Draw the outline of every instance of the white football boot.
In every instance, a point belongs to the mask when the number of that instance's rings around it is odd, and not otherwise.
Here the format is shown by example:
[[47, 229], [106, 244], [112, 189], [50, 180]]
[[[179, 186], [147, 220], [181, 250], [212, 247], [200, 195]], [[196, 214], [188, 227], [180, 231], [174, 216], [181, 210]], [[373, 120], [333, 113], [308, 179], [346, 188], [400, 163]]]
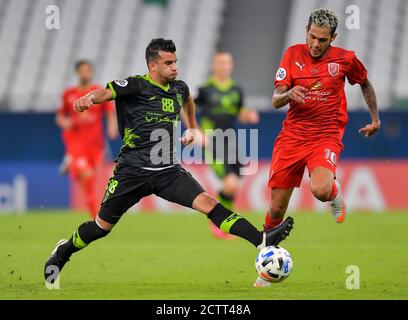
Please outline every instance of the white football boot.
[[336, 185], [338, 190], [337, 196], [334, 199], [330, 201], [330, 204], [332, 212], [334, 218], [337, 223], [343, 223], [345, 219], [346, 214], [346, 210], [343, 198], [340, 182], [337, 179], [333, 181]]
[[272, 284], [271, 283], [266, 281], [260, 277], [258, 275], [258, 277], [254, 283], [253, 285], [255, 288], [268, 287]]

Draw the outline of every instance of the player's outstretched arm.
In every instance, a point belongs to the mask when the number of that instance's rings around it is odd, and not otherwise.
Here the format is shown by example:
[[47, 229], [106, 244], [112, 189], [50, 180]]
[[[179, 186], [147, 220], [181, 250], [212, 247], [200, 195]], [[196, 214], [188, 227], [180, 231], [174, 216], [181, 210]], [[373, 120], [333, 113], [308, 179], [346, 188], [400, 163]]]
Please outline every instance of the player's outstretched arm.
[[183, 108], [185, 119], [185, 123], [188, 129], [197, 129], [198, 125], [196, 119], [195, 105], [192, 97], [191, 94], [183, 104]]
[[305, 94], [308, 90], [305, 87], [301, 86], [296, 86], [289, 90], [287, 86], [278, 86], [275, 90], [272, 99], [272, 105], [277, 109], [282, 107], [289, 103], [290, 100], [292, 100], [299, 103], [305, 103], [304, 98], [305, 100]]
[[100, 104], [111, 100], [113, 97], [112, 91], [109, 89], [96, 89], [98, 90], [94, 90], [74, 101], [73, 106], [75, 111], [80, 112], [82, 112], [88, 109], [94, 104]]
[[379, 129], [381, 125], [378, 112], [376, 96], [374, 88], [370, 81], [367, 79], [361, 86], [362, 93], [369, 109], [370, 115], [371, 115], [372, 123], [367, 125], [358, 131], [363, 134], [367, 137], [374, 135]]
[[183, 118], [184, 121], [183, 121], [188, 130], [186, 131], [185, 136], [181, 138], [182, 143], [186, 145], [193, 143], [197, 135], [202, 136], [198, 133], [200, 132], [199, 127], [196, 120], [195, 106], [194, 101], [191, 95], [187, 99], [183, 104], [183, 110], [182, 114]]

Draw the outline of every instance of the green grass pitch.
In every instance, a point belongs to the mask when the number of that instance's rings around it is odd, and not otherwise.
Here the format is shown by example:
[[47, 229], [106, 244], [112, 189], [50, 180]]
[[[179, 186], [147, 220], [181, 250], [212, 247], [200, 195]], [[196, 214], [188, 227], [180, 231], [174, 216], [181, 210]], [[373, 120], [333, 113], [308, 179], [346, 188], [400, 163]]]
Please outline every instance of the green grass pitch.
[[[281, 243], [293, 256], [294, 266], [292, 275], [285, 281], [267, 288], [256, 289], [251, 286], [256, 276], [254, 261], [257, 250], [243, 240], [223, 241], [213, 239], [208, 229], [206, 217], [194, 213], [182, 214], [147, 214], [125, 215], [111, 234], [75, 255], [62, 271], [60, 290], [49, 290], [45, 288], [42, 276], [43, 264], [58, 240], [68, 236], [83, 221], [88, 218], [84, 215], [65, 212], [34, 212], [24, 215], [0, 215], [0, 299], [408, 299], [408, 232], [408, 212], [394, 212], [377, 214], [363, 213], [350, 214], [343, 225], [336, 225], [329, 214], [303, 213], [292, 213], [295, 219], [295, 227], [290, 238]], [[350, 290], [346, 288], [346, 267], [355, 264], [360, 270], [360, 289]], [[247, 218], [261, 227], [263, 216], [259, 214], [247, 214]]]

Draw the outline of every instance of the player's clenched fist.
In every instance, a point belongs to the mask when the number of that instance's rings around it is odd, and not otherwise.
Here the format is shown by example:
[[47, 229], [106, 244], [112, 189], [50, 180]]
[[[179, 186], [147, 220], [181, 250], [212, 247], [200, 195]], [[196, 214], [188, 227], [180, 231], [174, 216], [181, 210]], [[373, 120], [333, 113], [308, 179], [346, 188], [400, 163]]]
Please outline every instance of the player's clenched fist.
[[287, 92], [287, 95], [289, 99], [299, 103], [305, 103], [304, 98], [305, 100], [305, 95], [308, 91], [308, 89], [302, 86], [296, 86]]
[[195, 138], [196, 135], [201, 133], [200, 132], [198, 129], [188, 129], [185, 131], [185, 135], [179, 139], [184, 145], [188, 145], [194, 142]]
[[92, 100], [87, 96], [84, 96], [74, 101], [73, 106], [74, 110], [78, 112], [82, 112], [89, 109], [93, 104]]

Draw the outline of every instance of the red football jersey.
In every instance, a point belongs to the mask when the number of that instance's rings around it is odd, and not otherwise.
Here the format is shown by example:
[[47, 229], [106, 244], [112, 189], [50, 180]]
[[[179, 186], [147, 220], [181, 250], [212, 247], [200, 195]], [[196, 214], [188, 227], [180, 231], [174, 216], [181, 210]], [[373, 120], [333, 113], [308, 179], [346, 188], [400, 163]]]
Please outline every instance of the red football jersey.
[[67, 153], [75, 156], [103, 150], [104, 146], [103, 123], [103, 116], [104, 112], [113, 112], [114, 108], [112, 102], [107, 102], [100, 105], [94, 105], [88, 110], [81, 113], [74, 111], [73, 106], [73, 101], [92, 91], [101, 88], [97, 85], [93, 85], [84, 91], [77, 87], [72, 87], [65, 90], [62, 96], [62, 104], [58, 112], [59, 113], [69, 117], [73, 124], [72, 128], [63, 131], [62, 135], [66, 150]]
[[347, 114], [347, 102], [344, 88], [346, 76], [351, 85], [364, 83], [367, 78], [367, 71], [364, 66], [358, 59], [354, 52], [336, 47], [329, 47], [327, 54], [322, 58], [313, 58], [310, 54], [306, 44], [298, 44], [287, 48], [276, 74], [275, 86], [286, 86], [290, 88], [299, 85], [308, 89], [304, 104], [293, 101], [289, 101], [289, 108], [283, 125], [282, 134], [300, 140], [336, 139], [340, 143], [348, 119]]

